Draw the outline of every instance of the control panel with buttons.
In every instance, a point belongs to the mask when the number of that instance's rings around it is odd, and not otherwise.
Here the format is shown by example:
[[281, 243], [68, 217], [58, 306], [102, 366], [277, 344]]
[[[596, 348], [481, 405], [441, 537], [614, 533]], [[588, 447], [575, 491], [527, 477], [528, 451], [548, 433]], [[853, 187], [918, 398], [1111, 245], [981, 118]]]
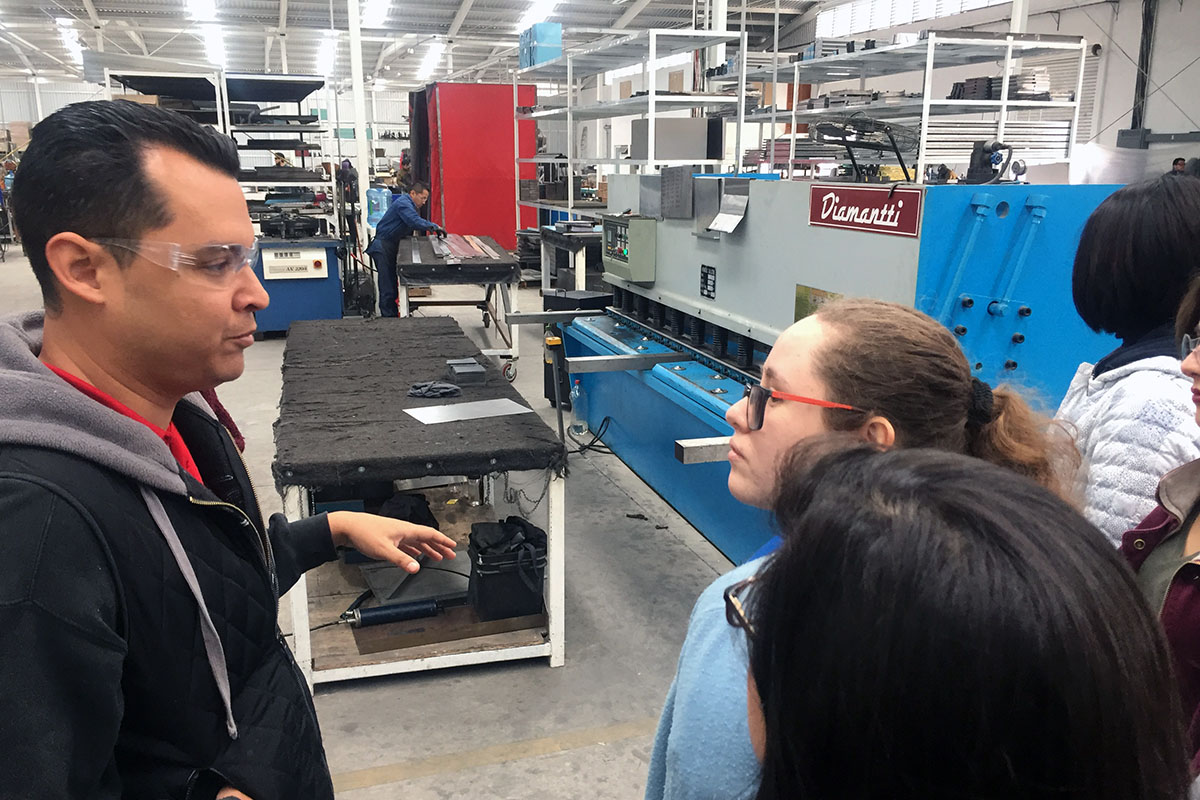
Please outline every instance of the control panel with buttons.
[[654, 284], [656, 267], [656, 242], [657, 220], [651, 217], [623, 216], [603, 216], [603, 260], [606, 273], [631, 282], [646, 285]]

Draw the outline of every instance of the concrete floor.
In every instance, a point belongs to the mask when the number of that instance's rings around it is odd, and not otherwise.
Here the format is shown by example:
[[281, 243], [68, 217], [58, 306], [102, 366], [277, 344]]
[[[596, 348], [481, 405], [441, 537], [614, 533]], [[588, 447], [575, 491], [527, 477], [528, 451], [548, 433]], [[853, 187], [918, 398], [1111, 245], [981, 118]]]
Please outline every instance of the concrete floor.
[[[616, 457], [590, 454], [572, 457], [567, 492], [566, 666], [551, 670], [544, 659], [463, 668], [318, 686], [315, 700], [338, 796], [347, 800], [462, 798], [588, 798], [592, 800], [630, 800], [641, 798], [657, 715], [673, 674], [691, 606], [702, 588], [732, 565]], [[270, 474], [284, 340], [259, 341], [248, 351], [245, 375], [218, 391], [247, 438], [246, 457], [266, 515], [283, 509]], [[25, 257], [10, 250], [0, 269], [0, 314], [40, 307], [40, 294]], [[542, 397], [540, 329], [528, 325], [521, 331], [523, 354], [515, 387], [551, 426], [554, 411]], [[473, 308], [451, 312], [480, 347], [501, 347]], [[438, 298], [477, 297], [477, 289], [452, 287], [435, 290]], [[523, 290], [519, 301], [526, 310], [540, 307], [537, 290]], [[629, 520], [627, 513], [642, 513], [647, 520]], [[291, 622], [286, 608], [281, 612], [285, 626]]]

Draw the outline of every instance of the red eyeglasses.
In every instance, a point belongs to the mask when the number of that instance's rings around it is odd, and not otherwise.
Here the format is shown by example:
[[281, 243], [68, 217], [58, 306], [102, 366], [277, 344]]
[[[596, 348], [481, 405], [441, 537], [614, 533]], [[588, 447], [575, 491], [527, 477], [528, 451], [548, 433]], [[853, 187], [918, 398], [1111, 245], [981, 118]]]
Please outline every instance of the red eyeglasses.
[[750, 431], [756, 431], [761, 429], [763, 424], [766, 405], [769, 399], [778, 399], [798, 402], [828, 408], [856, 411], [864, 411], [854, 406], [822, 400], [770, 390], [758, 384], [748, 384], [745, 388], [743, 397], [747, 400], [747, 424]]

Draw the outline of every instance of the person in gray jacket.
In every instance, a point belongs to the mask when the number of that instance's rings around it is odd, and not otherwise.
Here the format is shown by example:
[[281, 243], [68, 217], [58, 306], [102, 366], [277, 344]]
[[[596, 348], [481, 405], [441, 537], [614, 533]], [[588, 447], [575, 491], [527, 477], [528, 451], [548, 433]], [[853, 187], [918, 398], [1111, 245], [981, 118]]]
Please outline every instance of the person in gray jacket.
[[278, 599], [305, 570], [332, 559], [339, 544], [416, 572], [414, 556], [453, 557], [453, 542], [433, 529], [365, 514], [334, 512], [294, 522], [276, 514], [265, 525], [244, 464], [232, 440], [198, 392], [240, 377], [255, 328], [254, 313], [270, 300], [251, 268], [255, 236], [237, 180], [238, 160], [233, 141], [168, 110], [122, 101], [74, 103], [37, 124], [13, 187], [13, 213], [43, 295], [44, 309], [0, 321], [0, 684], [0, 798], [332, 800], [333, 790], [310, 692], [277, 626]]
[[1176, 311], [1192, 276], [1200, 273], [1200, 180], [1186, 176], [1161, 178], [1121, 188], [1102, 203], [1087, 220], [1076, 255], [1072, 277], [1074, 302], [1080, 316], [1094, 331], [1113, 333], [1122, 344], [1099, 361], [1080, 365], [1058, 410], [1057, 418], [1073, 426], [1083, 462], [1077, 477], [1077, 492], [1086, 518], [1103, 531], [1115, 547], [1120, 545], [1122, 536], [1156, 507], [1155, 491], [1160, 479], [1170, 470], [1200, 458], [1189, 380], [1182, 375], [1173, 325]]

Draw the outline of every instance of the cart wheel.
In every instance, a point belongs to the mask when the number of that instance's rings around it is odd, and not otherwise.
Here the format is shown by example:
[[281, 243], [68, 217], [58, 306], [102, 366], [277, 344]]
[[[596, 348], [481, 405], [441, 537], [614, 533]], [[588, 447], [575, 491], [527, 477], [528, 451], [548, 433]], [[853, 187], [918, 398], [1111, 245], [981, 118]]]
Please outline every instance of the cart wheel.
[[515, 364], [511, 362], [506, 362], [502, 368], [502, 373], [506, 380], [511, 383], [515, 380], [517, 373], [517, 369]]
[[483, 326], [486, 330], [490, 325], [490, 317], [488, 313], [484, 312], [482, 316]]

